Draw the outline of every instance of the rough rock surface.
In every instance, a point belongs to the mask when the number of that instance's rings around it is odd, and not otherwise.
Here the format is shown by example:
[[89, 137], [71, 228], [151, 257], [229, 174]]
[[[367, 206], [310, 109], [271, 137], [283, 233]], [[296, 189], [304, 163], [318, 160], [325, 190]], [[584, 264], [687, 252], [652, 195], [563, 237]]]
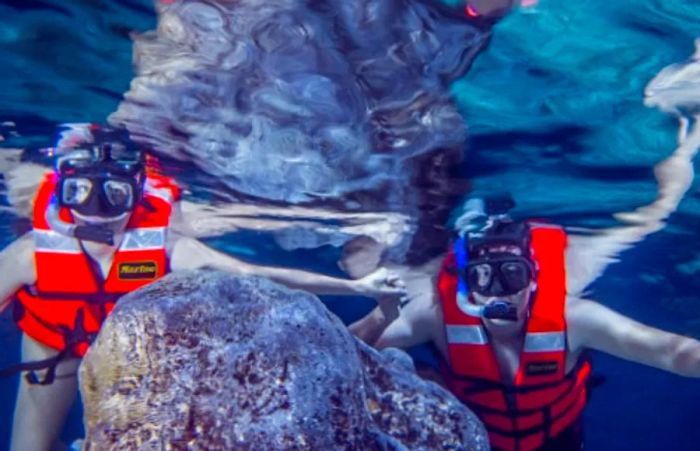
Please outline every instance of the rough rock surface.
[[226, 449], [274, 450], [279, 449], [320, 450], [489, 449], [485, 431], [474, 415], [447, 391], [416, 376], [409, 357], [398, 349], [379, 353], [352, 337], [340, 321], [313, 295], [290, 289], [261, 278], [236, 277], [212, 270], [174, 274], [122, 298], [80, 367], [80, 384], [85, 408], [86, 450], [143, 449], [221, 450]]

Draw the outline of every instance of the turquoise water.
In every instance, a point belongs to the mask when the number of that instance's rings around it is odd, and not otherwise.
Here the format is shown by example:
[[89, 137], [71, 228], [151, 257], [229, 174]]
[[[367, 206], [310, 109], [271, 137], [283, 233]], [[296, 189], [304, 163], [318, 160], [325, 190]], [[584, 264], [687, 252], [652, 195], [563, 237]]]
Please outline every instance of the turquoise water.
[[[570, 1], [541, 0], [538, 6], [510, 15], [495, 27], [491, 44], [452, 90], [469, 129], [468, 158], [462, 172], [477, 193], [509, 190], [517, 202], [515, 215], [542, 217], [568, 225], [610, 225], [613, 212], [629, 210], [653, 200], [656, 188], [651, 167], [675, 148], [677, 123], [665, 114], [642, 105], [643, 87], [665, 66], [686, 59], [693, 51], [693, 39], [700, 36], [700, 3], [696, 1], [604, 0]], [[0, 53], [3, 62], [0, 122], [13, 121], [0, 129], [10, 146], [49, 146], [57, 122], [102, 121], [116, 108], [132, 77], [129, 31], [153, 29], [156, 20], [148, 1], [103, 2], [19, 0], [0, 3]], [[591, 289], [591, 297], [644, 323], [700, 338], [700, 303], [697, 298], [700, 249], [696, 231], [700, 222], [700, 200], [697, 180], [666, 227], [624, 254]], [[700, 402], [700, 383], [598, 354], [594, 355], [596, 372], [608, 379], [594, 393], [585, 415], [588, 450], [695, 450], [700, 432], [695, 426], [696, 405]], [[228, 249], [257, 240], [258, 259], [292, 264], [301, 261], [333, 273], [333, 251], [285, 253], [254, 235], [224, 237], [211, 243]], [[0, 380], [0, 449], [8, 440], [16, 380]], [[0, 341], [9, 352], [0, 355], [0, 366], [18, 359], [18, 336], [6, 314], [0, 318]], [[361, 315], [371, 303], [330, 297], [326, 303], [348, 321]], [[0, 248], [8, 244], [23, 225], [6, 213], [0, 213]], [[79, 414], [76, 409], [67, 429], [66, 439], [80, 435]]]
[[[700, 3], [693, 1], [542, 1], [534, 11], [510, 16], [496, 26], [490, 48], [478, 58], [470, 73], [453, 88], [471, 132], [470, 173], [477, 191], [499, 190], [507, 183], [523, 215], [545, 216], [569, 225], [609, 224], [611, 212], [627, 210], [651, 201], [656, 191], [650, 167], [675, 147], [677, 123], [661, 112], [643, 107], [643, 88], [664, 66], [687, 59], [693, 52], [693, 40], [700, 35]], [[696, 263], [700, 252], [697, 236], [700, 209], [697, 179], [665, 229], [628, 251], [592, 286], [591, 297], [641, 322], [700, 338], [700, 309]], [[596, 353], [594, 357], [595, 371], [608, 379], [595, 391], [584, 416], [588, 450], [696, 450], [700, 434], [693, 421], [700, 398], [699, 381], [682, 378]]]
[[[492, 190], [501, 184], [503, 165], [508, 165], [509, 182], [520, 206], [529, 213], [540, 214], [544, 211], [567, 214], [588, 212], [594, 210], [616, 211], [645, 203], [653, 192], [653, 180], [642, 173], [674, 147], [676, 124], [663, 113], [643, 106], [642, 89], [658, 71], [669, 64], [686, 60], [693, 51], [693, 41], [700, 30], [700, 4], [689, 1], [595, 1], [561, 2], [544, 0], [534, 11], [510, 16], [497, 26], [490, 49], [479, 57], [469, 75], [453, 87], [477, 146], [486, 140], [484, 153], [472, 148], [472, 154], [484, 155], [484, 162], [499, 165], [499, 172], [481, 177], [475, 169], [478, 190]], [[680, 211], [693, 211], [697, 206], [689, 195]], [[566, 189], [551, 191], [552, 185]], [[529, 171], [521, 170], [525, 161]]]

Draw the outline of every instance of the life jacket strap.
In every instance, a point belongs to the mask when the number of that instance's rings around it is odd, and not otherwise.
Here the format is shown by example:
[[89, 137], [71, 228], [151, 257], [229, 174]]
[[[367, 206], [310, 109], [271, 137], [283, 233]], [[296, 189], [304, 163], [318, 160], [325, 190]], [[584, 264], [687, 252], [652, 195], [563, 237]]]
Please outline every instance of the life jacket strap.
[[25, 294], [34, 297], [38, 297], [44, 300], [52, 301], [79, 300], [84, 301], [90, 304], [98, 304], [114, 303], [128, 292], [115, 292], [111, 293], [101, 292], [94, 294], [63, 292], [53, 292], [41, 291], [37, 289], [36, 285], [24, 285], [21, 289]]
[[[97, 335], [96, 333], [88, 333], [84, 328], [84, 312], [82, 308], [77, 313], [74, 328], [70, 329], [64, 326], [59, 328], [59, 332], [64, 336], [65, 344], [64, 348], [59, 353], [54, 356], [41, 360], [29, 362], [24, 362], [10, 366], [0, 370], [0, 378], [9, 377], [21, 372], [28, 372], [25, 376], [26, 381], [31, 385], [49, 385], [53, 383], [55, 379], [58, 364], [72, 354], [76, 346], [82, 343], [92, 344]], [[36, 371], [47, 369], [47, 371], [43, 378], [39, 378]], [[45, 324], [46, 327], [56, 330], [57, 329]], [[34, 318], [40, 321], [42, 321], [38, 318]]]
[[[53, 383], [55, 379], [56, 371], [59, 362], [63, 360], [68, 353], [68, 347], [53, 357], [41, 360], [29, 362], [24, 362], [10, 366], [0, 370], [0, 378], [8, 377], [26, 371], [25, 378], [30, 385], [49, 385]], [[47, 371], [43, 378], [39, 378], [36, 371], [47, 369]]]

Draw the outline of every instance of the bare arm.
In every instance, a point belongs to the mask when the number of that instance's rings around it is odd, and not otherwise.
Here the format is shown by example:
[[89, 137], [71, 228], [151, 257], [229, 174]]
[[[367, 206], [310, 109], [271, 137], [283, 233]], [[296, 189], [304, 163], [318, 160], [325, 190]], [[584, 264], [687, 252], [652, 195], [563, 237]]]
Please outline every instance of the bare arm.
[[429, 341], [430, 337], [426, 329], [422, 329], [416, 326], [414, 315], [405, 313], [403, 310], [400, 315], [394, 319], [385, 315], [382, 311], [381, 306], [378, 306], [365, 316], [348, 327], [349, 331], [354, 335], [368, 344], [379, 349], [390, 347], [395, 347], [403, 349]]
[[354, 335], [368, 344], [374, 345], [387, 326], [399, 318], [399, 299], [389, 297], [385, 297], [378, 300], [379, 305], [364, 317], [348, 326], [348, 330]]
[[46, 167], [31, 163], [21, 162], [22, 149], [4, 149], [0, 154], [0, 173], [4, 178], [4, 188], [1, 193], [7, 196], [10, 206], [8, 207], [0, 207], [0, 209], [7, 209], [12, 213], [20, 217], [30, 218], [33, 210], [33, 201], [39, 186], [47, 170]]
[[379, 349], [390, 347], [395, 347], [403, 349], [429, 342], [435, 343], [438, 348], [443, 351], [442, 343], [444, 339], [443, 334], [442, 310], [439, 303], [434, 302], [435, 292], [420, 293], [418, 298], [409, 302], [401, 312], [399, 318], [389, 324], [384, 330], [373, 345]]
[[36, 279], [33, 254], [34, 250], [34, 243], [31, 233], [27, 233], [0, 252], [0, 282], [0, 314], [11, 304], [13, 294], [25, 284], [33, 284]]
[[618, 254], [650, 234], [662, 229], [668, 216], [676, 210], [681, 200], [691, 185], [694, 175], [692, 160], [700, 147], [700, 124], [695, 122], [690, 132], [682, 137], [682, 142], [672, 155], [655, 166], [654, 170], [658, 185], [657, 197], [652, 203], [628, 213], [619, 213], [615, 216], [625, 224], [588, 235], [571, 235], [567, 249], [566, 258], [569, 294], [579, 296], [587, 286], [600, 276], [608, 265], [616, 260]]
[[364, 317], [349, 326], [349, 331], [367, 343], [378, 348], [394, 347], [406, 348], [430, 341], [435, 342], [440, 349], [444, 341], [442, 319], [442, 312], [437, 299], [435, 276], [444, 257], [440, 256], [419, 267], [398, 266], [392, 269], [399, 275], [406, 285], [408, 303], [399, 311], [396, 305], [380, 299], [377, 307]]
[[210, 267], [241, 275], [253, 275], [265, 277], [293, 288], [303, 289], [317, 294], [338, 295], [361, 295], [370, 297], [391, 296], [399, 297], [404, 295], [405, 291], [403, 286], [393, 274], [383, 268], [376, 271], [363, 278], [355, 280], [342, 279], [302, 270], [276, 267], [255, 265], [217, 251], [192, 238], [181, 237], [173, 245], [171, 251], [171, 265], [174, 270], [196, 269]]
[[431, 341], [435, 343], [440, 350], [444, 350], [444, 337], [441, 308], [437, 298], [435, 287], [435, 277], [441, 258], [437, 258], [420, 268], [395, 268], [406, 284], [410, 300], [401, 310], [398, 316], [385, 313], [386, 307], [381, 304], [366, 316], [349, 326], [351, 332], [367, 343], [378, 348], [394, 347], [406, 348]]
[[622, 315], [598, 303], [587, 300], [574, 300], [567, 305], [567, 318], [569, 334], [569, 346], [574, 352], [586, 348], [598, 350], [621, 358], [672, 372], [679, 375], [691, 377], [700, 377], [700, 342], [692, 338], [682, 336], [647, 326]]
[[696, 52], [691, 59], [681, 64], [674, 64], [662, 70], [645, 88], [645, 105], [658, 108], [677, 117], [679, 121], [678, 146], [670, 156], [655, 166], [654, 170], [658, 185], [656, 199], [650, 204], [628, 213], [619, 213], [615, 217], [625, 224], [589, 236], [571, 237], [567, 251], [568, 287], [570, 294], [578, 296], [590, 283], [598, 277], [620, 252], [650, 234], [663, 228], [669, 215], [674, 212], [693, 181], [694, 174], [692, 161], [700, 147], [700, 114], [697, 113], [700, 100], [694, 81], [700, 68], [700, 39], [696, 43]]

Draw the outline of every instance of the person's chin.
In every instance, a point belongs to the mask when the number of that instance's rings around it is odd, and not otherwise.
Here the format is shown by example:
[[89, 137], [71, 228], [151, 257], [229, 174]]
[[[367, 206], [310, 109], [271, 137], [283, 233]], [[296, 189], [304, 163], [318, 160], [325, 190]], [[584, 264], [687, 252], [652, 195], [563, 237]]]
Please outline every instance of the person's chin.
[[504, 319], [490, 318], [485, 318], [484, 320], [487, 326], [488, 327], [497, 330], [510, 330], [519, 329], [522, 321], [516, 320], [516, 321]]
[[497, 327], [505, 327], [510, 325], [511, 326], [515, 324], [517, 322], [505, 319], [489, 318], [484, 319], [489, 323]]

